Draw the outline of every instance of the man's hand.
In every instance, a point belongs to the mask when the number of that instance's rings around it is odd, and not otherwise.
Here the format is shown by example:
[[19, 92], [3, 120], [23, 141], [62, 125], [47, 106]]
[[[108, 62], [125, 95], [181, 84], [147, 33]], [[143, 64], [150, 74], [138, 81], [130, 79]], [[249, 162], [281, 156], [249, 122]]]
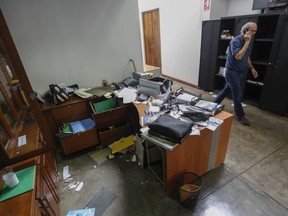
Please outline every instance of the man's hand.
[[258, 72], [254, 69], [256, 68], [252, 67], [251, 70], [253, 77], [256, 78], [258, 77]]
[[253, 36], [253, 34], [249, 31], [248, 31], [244, 34], [244, 38], [245, 42], [249, 42], [250, 44], [251, 39]]

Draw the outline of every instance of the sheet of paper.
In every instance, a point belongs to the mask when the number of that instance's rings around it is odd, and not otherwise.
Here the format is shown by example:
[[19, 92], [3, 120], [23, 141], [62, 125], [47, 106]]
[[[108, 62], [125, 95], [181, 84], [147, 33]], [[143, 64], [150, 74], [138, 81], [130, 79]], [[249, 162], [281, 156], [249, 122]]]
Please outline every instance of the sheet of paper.
[[192, 130], [190, 134], [191, 135], [200, 135], [200, 131], [198, 125], [194, 125], [192, 128]]
[[22, 135], [24, 136], [19, 136], [18, 139], [18, 145], [19, 147], [25, 145], [26, 143], [26, 135]]
[[69, 173], [69, 166], [67, 165], [68, 166], [64, 166], [63, 169], [63, 180], [64, 180], [70, 177], [71, 175]]
[[[242, 107], [246, 107], [247, 105], [248, 104], [241, 103]], [[232, 103], [231, 106], [234, 107], [234, 103]]]
[[124, 88], [120, 91], [119, 92], [117, 96], [120, 98], [123, 98], [123, 103], [125, 104], [130, 103], [135, 101], [137, 97], [137, 89], [131, 88]]
[[156, 113], [160, 111], [160, 107], [158, 106], [149, 106], [149, 112]]
[[210, 117], [208, 121], [206, 121], [207, 123], [207, 128], [213, 131], [215, 131], [219, 125], [221, 125], [223, 122], [224, 121], [213, 117]]

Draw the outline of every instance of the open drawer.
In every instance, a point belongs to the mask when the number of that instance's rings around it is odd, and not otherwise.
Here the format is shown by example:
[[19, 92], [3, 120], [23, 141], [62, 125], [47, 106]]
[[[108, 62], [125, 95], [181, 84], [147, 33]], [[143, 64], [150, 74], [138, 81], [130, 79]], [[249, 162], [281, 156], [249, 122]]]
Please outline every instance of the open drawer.
[[99, 130], [99, 136], [100, 142], [102, 146], [106, 146], [109, 145], [123, 137], [126, 137], [132, 134], [132, 129], [130, 124], [126, 124], [122, 125], [113, 127], [105, 128]]
[[91, 109], [93, 110], [93, 117], [96, 123], [96, 127], [97, 129], [106, 128], [110, 126], [122, 124], [126, 122], [127, 122], [128, 118], [127, 107], [122, 104], [115, 98], [111, 98], [109, 99], [105, 99], [101, 101], [98, 99], [91, 101], [89, 101]]
[[77, 133], [60, 139], [60, 141], [63, 151], [65, 155], [73, 153], [89, 147], [95, 146], [95, 145], [99, 144], [99, 141], [97, 133], [96, 128], [92, 128], [92, 129]]

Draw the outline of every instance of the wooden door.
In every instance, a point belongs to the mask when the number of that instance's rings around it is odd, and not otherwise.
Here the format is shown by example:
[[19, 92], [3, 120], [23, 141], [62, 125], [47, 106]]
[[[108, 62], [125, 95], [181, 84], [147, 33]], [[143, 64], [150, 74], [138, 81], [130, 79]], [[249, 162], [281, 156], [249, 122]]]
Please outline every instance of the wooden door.
[[159, 13], [159, 9], [153, 9], [155, 10], [147, 11], [142, 13], [143, 27], [144, 38], [145, 54], [145, 63], [152, 66], [161, 67], [161, 53], [160, 32], [160, 26]]

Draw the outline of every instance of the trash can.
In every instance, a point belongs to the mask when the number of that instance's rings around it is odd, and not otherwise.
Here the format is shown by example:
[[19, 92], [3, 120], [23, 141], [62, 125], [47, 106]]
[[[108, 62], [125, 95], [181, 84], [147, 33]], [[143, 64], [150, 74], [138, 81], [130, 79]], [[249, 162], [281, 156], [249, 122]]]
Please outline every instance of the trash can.
[[179, 200], [181, 204], [187, 207], [190, 207], [194, 205], [197, 201], [200, 191], [202, 187], [202, 181], [201, 177], [194, 173], [190, 172], [184, 172], [177, 177], [177, 182], [179, 193]]

